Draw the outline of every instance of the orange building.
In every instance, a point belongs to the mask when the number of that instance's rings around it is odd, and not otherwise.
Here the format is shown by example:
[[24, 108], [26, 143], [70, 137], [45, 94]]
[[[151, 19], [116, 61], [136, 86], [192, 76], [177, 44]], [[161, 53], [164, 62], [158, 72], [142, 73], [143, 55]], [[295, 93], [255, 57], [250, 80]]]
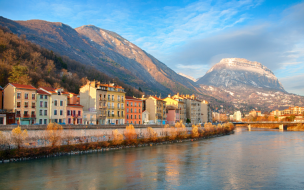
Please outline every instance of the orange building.
[[67, 101], [68, 101], [67, 108], [66, 124], [72, 124], [76, 125], [83, 124], [83, 106], [79, 104], [79, 99], [78, 95], [73, 93], [69, 93]]
[[142, 105], [143, 101], [140, 99], [134, 98], [130, 96], [126, 96], [125, 99], [126, 103], [125, 110], [126, 115], [125, 116], [125, 120], [126, 124], [142, 124]]

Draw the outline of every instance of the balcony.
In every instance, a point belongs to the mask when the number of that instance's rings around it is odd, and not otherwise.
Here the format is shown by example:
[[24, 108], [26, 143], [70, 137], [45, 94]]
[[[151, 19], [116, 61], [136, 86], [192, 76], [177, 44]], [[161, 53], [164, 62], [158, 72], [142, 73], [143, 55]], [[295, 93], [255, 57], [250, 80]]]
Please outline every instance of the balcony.
[[28, 114], [24, 114], [23, 117], [25, 118], [29, 118], [31, 116]]
[[28, 105], [25, 105], [24, 108], [28, 108]]
[[20, 118], [21, 116], [21, 114], [15, 114], [17, 115], [15, 116]]
[[33, 108], [35, 108], [35, 106], [30, 106]]
[[32, 119], [33, 118], [36, 118], [36, 115], [35, 114], [31, 114]]
[[99, 106], [99, 109], [107, 109], [107, 106]]
[[32, 97], [32, 100], [35, 100], [35, 97]]

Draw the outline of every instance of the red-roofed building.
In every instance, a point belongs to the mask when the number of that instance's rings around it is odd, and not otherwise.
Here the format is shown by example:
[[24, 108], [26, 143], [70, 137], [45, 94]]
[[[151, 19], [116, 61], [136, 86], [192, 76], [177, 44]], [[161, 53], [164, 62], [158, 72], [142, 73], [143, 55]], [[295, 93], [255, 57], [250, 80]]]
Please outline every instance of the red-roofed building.
[[24, 85], [13, 83], [8, 83], [4, 88], [4, 96], [3, 96], [5, 100], [4, 103], [4, 109], [9, 110], [16, 113], [15, 122], [23, 125], [34, 124], [36, 119], [36, 88], [30, 85]]
[[142, 124], [142, 105], [143, 101], [140, 99], [135, 98], [130, 96], [126, 96], [125, 99], [126, 103], [125, 110], [126, 115], [125, 116], [125, 120], [126, 124]]
[[68, 96], [67, 113], [66, 119], [67, 123], [65, 124], [71, 124], [76, 125], [83, 124], [83, 106], [79, 104], [79, 99], [77, 94], [71, 93], [67, 93], [69, 94]]

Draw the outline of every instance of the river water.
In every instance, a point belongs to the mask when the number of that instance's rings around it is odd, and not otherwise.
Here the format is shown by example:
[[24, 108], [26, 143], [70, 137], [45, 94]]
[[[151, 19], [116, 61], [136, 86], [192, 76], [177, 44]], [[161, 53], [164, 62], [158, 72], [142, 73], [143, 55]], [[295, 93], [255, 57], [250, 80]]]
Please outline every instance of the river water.
[[253, 129], [249, 131], [244, 128], [237, 128], [235, 134], [226, 136], [192, 142], [186, 142], [148, 147], [134, 148], [82, 155], [60, 157], [4, 164], [0, 164], [0, 189], [304, 189], [304, 132], [282, 132], [274, 130]]

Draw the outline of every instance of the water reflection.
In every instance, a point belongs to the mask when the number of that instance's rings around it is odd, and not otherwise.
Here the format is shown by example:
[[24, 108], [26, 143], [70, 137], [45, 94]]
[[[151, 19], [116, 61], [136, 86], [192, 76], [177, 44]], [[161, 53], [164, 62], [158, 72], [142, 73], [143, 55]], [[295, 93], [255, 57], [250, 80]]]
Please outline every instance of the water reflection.
[[302, 177], [304, 169], [304, 133], [294, 132], [280, 132], [276, 130], [253, 130], [249, 132], [246, 128], [237, 128], [234, 135], [199, 141], [148, 147], [119, 150], [101, 153], [46, 159], [16, 163], [0, 164], [0, 189], [203, 189], [296, 189], [304, 188], [304, 181]]

